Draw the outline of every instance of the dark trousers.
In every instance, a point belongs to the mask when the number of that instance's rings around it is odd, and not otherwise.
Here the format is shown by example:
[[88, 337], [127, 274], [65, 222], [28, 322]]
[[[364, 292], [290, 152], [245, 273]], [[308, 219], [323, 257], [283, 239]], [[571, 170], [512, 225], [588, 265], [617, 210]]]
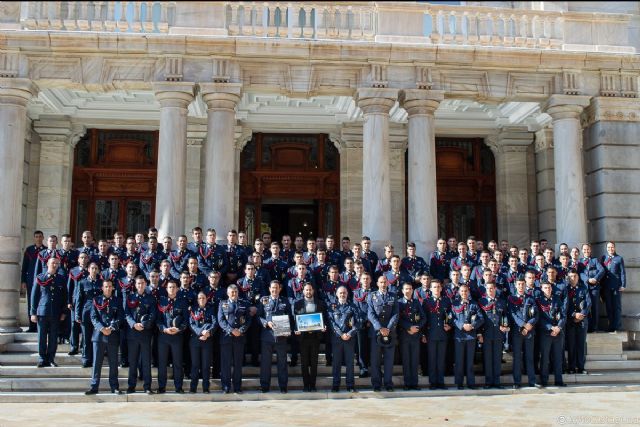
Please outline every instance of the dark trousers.
[[158, 366], [158, 340], [159, 330], [155, 327], [152, 332], [151, 339], [151, 349], [152, 365], [156, 367]]
[[94, 328], [90, 318], [90, 311], [84, 311], [82, 314], [81, 333], [82, 331], [82, 360], [83, 364], [89, 363], [93, 363], [93, 354], [92, 337]]
[[143, 389], [147, 390], [151, 389], [151, 336], [150, 332], [145, 332], [146, 336], [142, 334], [138, 337], [128, 339], [128, 359], [130, 363], [128, 370], [128, 387], [135, 388], [137, 384], [138, 373], [138, 369], [141, 369], [143, 380]]
[[287, 388], [288, 380], [287, 351], [287, 343], [286, 339], [282, 339], [276, 342], [261, 340], [261, 347], [260, 374], [260, 384], [263, 389], [269, 389], [271, 382], [271, 375], [272, 355], [275, 350], [277, 357], [277, 364], [278, 384], [281, 389]]
[[[522, 369], [523, 360], [528, 379], [528, 385], [533, 386], [535, 382], [534, 350], [535, 336], [527, 338], [523, 337], [519, 330], [514, 330], [512, 335], [513, 367], [513, 374], [514, 384], [519, 385], [521, 384]], [[532, 334], [532, 330], [528, 334]]]
[[[77, 323], [74, 318], [73, 320], [72, 318], [70, 328], [70, 344], [71, 350], [78, 351], [80, 344], [81, 324]], [[67, 317], [73, 317], [72, 315]]]
[[220, 362], [221, 359], [220, 354], [220, 333], [221, 335], [220, 329], [216, 328], [212, 335], [210, 339], [212, 342], [212, 350], [211, 373], [211, 377], [215, 379], [220, 379], [220, 374], [221, 369]]
[[304, 332], [303, 335], [299, 336], [301, 365], [303, 381], [303, 385], [305, 388], [310, 387], [316, 387], [317, 370], [320, 340], [319, 336], [315, 334], [309, 337], [304, 335]]
[[183, 372], [187, 373], [191, 373], [191, 354], [190, 347], [191, 331], [192, 330], [188, 329], [183, 332], [183, 355], [182, 359], [183, 363]]
[[540, 335], [541, 359], [541, 383], [544, 385], [548, 384], [550, 359], [553, 358], [553, 363], [555, 382], [557, 384], [561, 383], [563, 379], [562, 374], [562, 360], [563, 346], [565, 338], [563, 332], [554, 337], [542, 332]]
[[234, 391], [241, 391], [242, 375], [242, 363], [244, 356], [246, 337], [244, 336], [236, 337], [231, 336], [221, 337], [220, 352], [221, 350], [221, 382], [223, 390], [230, 390], [232, 382]]
[[121, 329], [120, 338], [120, 362], [123, 364], [129, 364], [129, 359], [128, 354], [129, 356], [128, 345], [128, 340], [127, 338], [129, 329], [129, 325], [124, 323]]
[[599, 330], [599, 317], [600, 289], [600, 285], [592, 286], [588, 284], [589, 292], [592, 304], [588, 320], [588, 332], [594, 332]]
[[58, 330], [60, 322], [58, 317], [54, 318], [52, 317], [37, 316], [37, 322], [39, 357], [39, 361], [43, 363], [50, 363], [54, 361], [57, 350], [58, 341]]
[[325, 349], [326, 365], [329, 366], [332, 364], [332, 357], [333, 353], [332, 348], [332, 340], [331, 336], [332, 332], [328, 329], [327, 330], [324, 334], [324, 338], [323, 336], [325, 346], [324, 351]]
[[371, 345], [371, 341], [369, 337], [369, 327], [366, 327], [358, 331], [357, 336], [357, 344], [356, 348], [357, 358], [358, 365], [361, 371], [368, 371], [370, 366]]
[[428, 344], [421, 341], [419, 343], [419, 361], [420, 369], [422, 376], [428, 375], [429, 371], [429, 353]]
[[290, 344], [291, 354], [291, 362], [292, 366], [296, 366], [300, 352], [300, 337], [292, 334], [289, 338], [288, 340]]
[[171, 352], [174, 381], [174, 385], [176, 389], [181, 389], [183, 382], [183, 336], [181, 332], [175, 335], [170, 335], [160, 332], [158, 336], [158, 386], [162, 389], [166, 388], [167, 380], [167, 371], [169, 352]]
[[258, 361], [261, 348], [261, 338], [260, 340], [261, 327], [260, 322], [255, 321], [251, 323], [246, 334], [246, 352], [250, 354], [251, 358], [251, 364], [258, 367], [259, 359]]
[[384, 363], [384, 387], [393, 387], [393, 383], [392, 374], [394, 361], [395, 345], [382, 347], [378, 344], [375, 335], [369, 339], [371, 339], [371, 383], [374, 388], [380, 388], [382, 384], [382, 379], [381, 364]]
[[28, 307], [27, 315], [29, 324], [29, 331], [37, 331], [37, 323], [32, 322], [30, 317], [31, 309], [31, 293], [33, 282], [33, 281], [34, 280], [26, 282], [27, 303]]
[[447, 341], [443, 340], [442, 341], [436, 340], [429, 340], [427, 344], [428, 352], [428, 364], [429, 380], [431, 385], [444, 385], [445, 367], [445, 358], [447, 346]]
[[[608, 320], [608, 328], [609, 332], [621, 329], [621, 295], [619, 289], [612, 289], [608, 288], [603, 288], [601, 293], [605, 304]], [[595, 303], [592, 302], [592, 311]]]
[[210, 386], [210, 377], [212, 357], [213, 347], [213, 342], [211, 338], [209, 338], [205, 341], [201, 341], [198, 337], [192, 336], [189, 341], [191, 363], [190, 380], [190, 391], [196, 391], [200, 377], [202, 380], [202, 386], [203, 390], [209, 390]]
[[473, 367], [474, 357], [475, 353], [476, 339], [464, 340], [458, 340], [454, 340], [455, 352], [455, 379], [456, 385], [460, 386], [463, 385], [465, 373], [467, 380], [467, 386], [475, 386], [475, 377]]
[[445, 371], [446, 375], [451, 375], [454, 373], [455, 351], [455, 343], [454, 336], [453, 332], [448, 334], [447, 347], [445, 361]]
[[118, 343], [92, 342], [93, 352], [93, 361], [91, 385], [90, 386], [92, 390], [98, 390], [101, 377], [101, 371], [105, 352], [106, 350], [109, 367], [109, 383], [111, 390], [119, 389], [118, 374]]
[[502, 350], [503, 344], [501, 335], [498, 339], [484, 340], [482, 349], [483, 351], [483, 356], [485, 380], [485, 385], [490, 385], [497, 386], [500, 384]]
[[403, 369], [404, 387], [418, 387], [418, 370], [420, 351], [420, 334], [417, 333], [412, 336], [403, 333], [399, 338], [401, 356]]
[[574, 323], [572, 319], [569, 321], [566, 328], [566, 340], [568, 356], [568, 370], [584, 370], [586, 358], [586, 343], [587, 329], [588, 325], [585, 323], [589, 322], [586, 319], [579, 323]]
[[332, 363], [333, 387], [339, 387], [341, 382], [341, 369], [344, 362], [346, 369], [346, 384], [347, 388], [353, 388], [355, 384], [354, 371], [354, 362], [356, 338], [353, 337], [346, 341], [336, 336], [332, 336]]

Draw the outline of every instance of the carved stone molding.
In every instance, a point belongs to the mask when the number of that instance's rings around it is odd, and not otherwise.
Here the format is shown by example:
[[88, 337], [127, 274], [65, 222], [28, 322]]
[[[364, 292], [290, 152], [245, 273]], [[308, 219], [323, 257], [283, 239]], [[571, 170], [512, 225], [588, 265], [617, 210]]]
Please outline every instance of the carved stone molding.
[[640, 99], [636, 98], [604, 97], [594, 97], [590, 105], [585, 110], [582, 123], [584, 127], [589, 126], [596, 122], [601, 121], [632, 122], [640, 122]]

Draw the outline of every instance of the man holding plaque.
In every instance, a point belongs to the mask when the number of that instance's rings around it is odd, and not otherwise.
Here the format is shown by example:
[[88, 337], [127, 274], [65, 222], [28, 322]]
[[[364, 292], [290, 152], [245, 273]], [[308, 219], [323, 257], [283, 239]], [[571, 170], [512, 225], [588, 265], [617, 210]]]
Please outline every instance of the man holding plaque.
[[384, 359], [384, 384], [387, 391], [393, 391], [392, 373], [394, 360], [394, 355], [396, 340], [396, 327], [399, 319], [398, 312], [398, 303], [396, 294], [389, 292], [389, 284], [386, 276], [382, 275], [377, 279], [378, 291], [370, 293], [368, 301], [368, 313], [367, 317], [372, 326], [370, 327], [371, 349], [371, 381], [374, 391], [381, 391], [382, 382], [381, 363], [381, 355]]
[[326, 328], [323, 324], [322, 329], [317, 330], [299, 331], [297, 319], [301, 316], [312, 314], [319, 314], [324, 320], [325, 305], [321, 298], [314, 296], [314, 286], [308, 281], [303, 288], [303, 298], [296, 300], [293, 306], [293, 312], [296, 317], [296, 329], [295, 334], [299, 339], [299, 343], [301, 359], [301, 365], [303, 381], [303, 390], [306, 392], [316, 392], [316, 387], [317, 367], [320, 341]]
[[568, 281], [569, 285], [568, 289], [567, 300], [568, 305], [567, 314], [566, 340], [568, 353], [568, 373], [587, 374], [584, 368], [586, 359], [585, 352], [585, 348], [588, 323], [588, 318], [592, 303], [587, 286], [579, 281], [579, 277], [576, 269], [569, 269], [568, 275]]
[[266, 393], [270, 390], [271, 378], [271, 365], [272, 355], [275, 350], [277, 357], [277, 364], [278, 382], [281, 393], [287, 393], [288, 376], [287, 357], [287, 338], [291, 333], [291, 309], [290, 304], [286, 297], [280, 296], [281, 286], [280, 281], [272, 280], [269, 287], [269, 296], [261, 296], [258, 306], [258, 315], [263, 328], [261, 334], [261, 350], [260, 381], [262, 393]]
[[339, 392], [341, 377], [341, 371], [343, 360], [346, 367], [346, 378], [347, 392], [356, 392], [354, 374], [354, 360], [356, 337], [357, 332], [359, 328], [359, 316], [358, 311], [354, 305], [348, 302], [348, 292], [346, 286], [341, 286], [336, 290], [337, 302], [330, 305], [328, 316], [332, 331], [331, 335], [333, 356], [332, 361], [332, 367], [333, 381], [332, 392]]

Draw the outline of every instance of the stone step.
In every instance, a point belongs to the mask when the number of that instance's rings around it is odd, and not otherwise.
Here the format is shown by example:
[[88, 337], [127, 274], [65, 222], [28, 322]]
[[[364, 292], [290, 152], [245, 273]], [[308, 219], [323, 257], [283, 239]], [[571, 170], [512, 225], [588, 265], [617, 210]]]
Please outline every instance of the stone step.
[[592, 370], [598, 371], [603, 370], [617, 370], [621, 371], [626, 370], [640, 370], [640, 360], [621, 360], [611, 361], [607, 360], [605, 361], [587, 361], [585, 365], [585, 369], [589, 371]]
[[631, 360], [640, 360], [640, 350], [627, 350], [624, 352], [628, 359]]
[[497, 390], [493, 389], [459, 390], [452, 388], [445, 390], [435, 390], [405, 391], [401, 389], [393, 392], [374, 392], [369, 389], [362, 389], [357, 393], [346, 393], [343, 386], [341, 393], [332, 393], [327, 390], [322, 390], [312, 393], [293, 390], [286, 394], [281, 394], [276, 391], [264, 394], [257, 391], [248, 390], [241, 394], [224, 394], [217, 392], [209, 394], [177, 394], [173, 393], [159, 394], [148, 396], [142, 393], [115, 395], [109, 393], [106, 389], [97, 395], [86, 396], [81, 392], [0, 392], [0, 400], [4, 403], [85, 403], [108, 402], [112, 403], [121, 402], [207, 402], [287, 400], [296, 400], [375, 399], [414, 397], [483, 396], [522, 394], [592, 393], [601, 392], [631, 392], [640, 391], [640, 386], [636, 385], [604, 384], [592, 385], [575, 384], [565, 388], [549, 387], [545, 389], [529, 388]]
[[627, 356], [626, 351], [622, 354], [604, 355], [597, 355], [587, 354], [586, 357], [586, 361], [618, 361], [627, 360]]
[[[89, 385], [87, 378], [58, 378], [54, 380], [50, 378], [0, 378], [0, 392], [79, 392], [87, 389]], [[635, 384], [640, 383], [640, 370], [621, 373], [607, 373], [583, 375], [570, 375], [566, 373], [563, 377], [563, 381], [569, 385], [584, 384]], [[332, 378], [328, 376], [318, 376], [316, 384], [319, 390], [330, 390], [332, 383]], [[250, 390], [259, 390], [259, 378], [243, 378], [243, 389]], [[366, 390], [371, 389], [371, 383], [369, 378], [355, 378], [356, 387]], [[289, 378], [289, 389], [294, 390], [302, 389], [302, 378], [298, 377]], [[211, 380], [211, 391], [220, 391], [220, 380]], [[501, 382], [507, 386], [513, 383], [510, 375], [502, 375]], [[400, 390], [403, 381], [401, 376], [393, 376], [393, 382]], [[101, 390], [109, 390], [108, 379], [103, 377], [101, 383]], [[428, 387], [428, 377], [419, 377], [419, 384], [423, 387]], [[454, 385], [454, 377], [445, 377], [445, 382], [449, 387]], [[122, 390], [126, 389], [126, 378], [122, 377], [118, 380]], [[484, 383], [484, 377], [477, 375], [476, 384], [481, 387]], [[277, 378], [272, 378], [271, 386], [273, 390], [277, 390]], [[167, 390], [173, 390], [173, 384], [171, 380], [167, 384]], [[185, 379], [183, 387], [188, 390], [189, 380]], [[157, 388], [157, 382], [154, 378], [152, 388]]]

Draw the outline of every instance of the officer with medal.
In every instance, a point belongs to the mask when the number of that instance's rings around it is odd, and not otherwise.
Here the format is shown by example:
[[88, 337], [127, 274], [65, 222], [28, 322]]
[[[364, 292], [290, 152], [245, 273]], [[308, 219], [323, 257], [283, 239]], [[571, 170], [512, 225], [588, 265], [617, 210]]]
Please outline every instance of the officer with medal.
[[271, 382], [271, 374], [272, 356], [275, 350], [277, 358], [277, 364], [278, 384], [281, 393], [287, 393], [288, 379], [287, 352], [287, 338], [290, 334], [289, 328], [289, 335], [276, 335], [272, 318], [275, 316], [289, 316], [289, 325], [293, 325], [293, 321], [290, 303], [287, 298], [281, 295], [281, 286], [280, 282], [276, 280], [272, 280], [269, 287], [269, 296], [262, 296], [259, 301], [258, 310], [258, 318], [262, 324], [261, 339], [261, 351], [260, 378], [261, 392], [266, 393], [269, 391]]
[[563, 349], [565, 336], [564, 331], [567, 315], [567, 300], [562, 298], [556, 294], [553, 294], [551, 284], [545, 282], [541, 284], [542, 294], [536, 298], [536, 303], [539, 309], [538, 332], [540, 336], [541, 366], [541, 383], [542, 387], [548, 386], [549, 369], [551, 354], [553, 354], [555, 385], [562, 387], [567, 385], [563, 382], [562, 371]]
[[587, 286], [580, 282], [576, 269], [570, 269], [568, 274], [567, 303], [566, 341], [568, 353], [568, 373], [586, 374], [585, 365], [586, 355], [586, 344], [588, 321], [588, 316], [592, 306], [592, 303]]
[[475, 389], [475, 375], [473, 369], [473, 365], [476, 342], [476, 337], [477, 331], [483, 324], [483, 318], [476, 303], [470, 297], [470, 293], [468, 285], [460, 285], [459, 290], [459, 295], [452, 303], [452, 313], [454, 325], [455, 371], [455, 381], [458, 389], [464, 389], [463, 382], [465, 374], [467, 379], [467, 387], [470, 389]]
[[173, 378], [176, 393], [184, 393], [182, 386], [183, 382], [183, 347], [184, 331], [188, 328], [189, 308], [186, 300], [178, 297], [177, 283], [171, 279], [167, 286], [167, 296], [162, 296], [158, 299], [156, 324], [159, 330], [158, 343], [158, 393], [162, 394], [166, 392], [167, 377], [167, 369], [169, 354], [171, 352], [173, 371]]
[[478, 336], [478, 340], [482, 344], [485, 379], [484, 389], [494, 388], [499, 389], [503, 388], [500, 384], [501, 366], [503, 339], [503, 334], [509, 331], [509, 322], [507, 305], [505, 301], [497, 297], [496, 292], [496, 284], [492, 282], [485, 283], [486, 295], [478, 300], [478, 304], [484, 319], [483, 326], [481, 332]]
[[105, 280], [102, 284], [102, 295], [97, 296], [93, 299], [90, 318], [93, 324], [93, 334], [92, 338], [93, 346], [93, 363], [91, 384], [90, 389], [85, 392], [86, 395], [98, 394], [102, 366], [105, 350], [107, 353], [109, 368], [109, 384], [111, 389], [111, 393], [120, 394], [118, 378], [118, 349], [120, 341], [120, 325], [124, 318], [122, 304], [114, 295], [114, 286], [111, 281]]
[[67, 298], [66, 289], [66, 277], [57, 273], [61, 263], [58, 258], [50, 257], [47, 262], [45, 271], [35, 276], [35, 280], [31, 292], [31, 304], [30, 321], [37, 324], [39, 357], [38, 367], [51, 366], [57, 366], [54, 360], [57, 350], [59, 325], [66, 317]]
[[535, 387], [535, 368], [534, 359], [535, 337], [535, 329], [538, 319], [538, 309], [534, 297], [526, 294], [525, 289], [525, 278], [521, 275], [517, 277], [513, 294], [508, 297], [508, 309], [511, 317], [513, 362], [513, 377], [514, 383], [513, 388], [517, 389], [521, 387], [522, 365], [524, 359], [525, 370], [527, 374], [529, 387]]
[[253, 316], [251, 312], [253, 308], [248, 301], [239, 298], [238, 286], [230, 284], [227, 288], [228, 299], [221, 302], [219, 306], [218, 315], [218, 324], [222, 331], [221, 342], [221, 374], [222, 392], [226, 394], [230, 393], [232, 384], [235, 393], [242, 393], [242, 364], [247, 331], [251, 325]]
[[130, 293], [126, 298], [124, 306], [124, 316], [129, 327], [126, 331], [128, 343], [128, 355], [129, 365], [127, 394], [135, 393], [137, 383], [138, 369], [141, 369], [143, 381], [143, 389], [146, 394], [153, 394], [151, 387], [151, 343], [152, 333], [155, 328], [157, 303], [154, 297], [146, 291], [146, 281], [143, 275], [138, 275], [135, 280], [135, 293]]
[[343, 363], [346, 367], [346, 382], [347, 392], [356, 392], [355, 386], [354, 369], [354, 358], [356, 339], [356, 335], [359, 328], [360, 319], [358, 310], [353, 304], [348, 301], [348, 289], [344, 286], [339, 286], [336, 292], [336, 302], [329, 304], [327, 316], [329, 320], [330, 325], [332, 345], [332, 371], [333, 377], [332, 392], [339, 392], [341, 377], [341, 370]]
[[196, 393], [199, 380], [202, 377], [202, 385], [203, 393], [210, 393], [210, 380], [213, 345], [213, 333], [217, 326], [217, 313], [215, 312], [213, 304], [208, 303], [207, 295], [203, 292], [199, 292], [197, 296], [197, 304], [190, 311], [189, 325], [191, 332], [189, 343], [191, 359], [190, 386], [189, 393]]
[[384, 357], [384, 385], [387, 391], [393, 391], [392, 373], [394, 361], [394, 355], [396, 340], [396, 328], [399, 318], [397, 296], [389, 291], [389, 286], [387, 278], [383, 275], [377, 279], [378, 290], [370, 294], [368, 301], [368, 313], [367, 317], [372, 326], [370, 330], [371, 346], [371, 381], [374, 391], [380, 391], [382, 386], [381, 357]]
[[427, 331], [425, 339], [427, 344], [428, 356], [428, 367], [430, 386], [430, 390], [439, 389], [447, 389], [444, 383], [445, 369], [445, 358], [450, 332], [452, 328], [451, 304], [450, 300], [442, 295], [442, 282], [436, 278], [431, 281], [431, 295], [422, 302], [425, 310]]
[[403, 296], [398, 303], [399, 318], [398, 325], [398, 331], [403, 369], [404, 385], [404, 390], [419, 390], [418, 381], [418, 370], [420, 350], [420, 342], [423, 335], [422, 329], [426, 323], [426, 319], [422, 304], [417, 298], [413, 298], [413, 286], [411, 282], [404, 282], [402, 285], [402, 292]]

